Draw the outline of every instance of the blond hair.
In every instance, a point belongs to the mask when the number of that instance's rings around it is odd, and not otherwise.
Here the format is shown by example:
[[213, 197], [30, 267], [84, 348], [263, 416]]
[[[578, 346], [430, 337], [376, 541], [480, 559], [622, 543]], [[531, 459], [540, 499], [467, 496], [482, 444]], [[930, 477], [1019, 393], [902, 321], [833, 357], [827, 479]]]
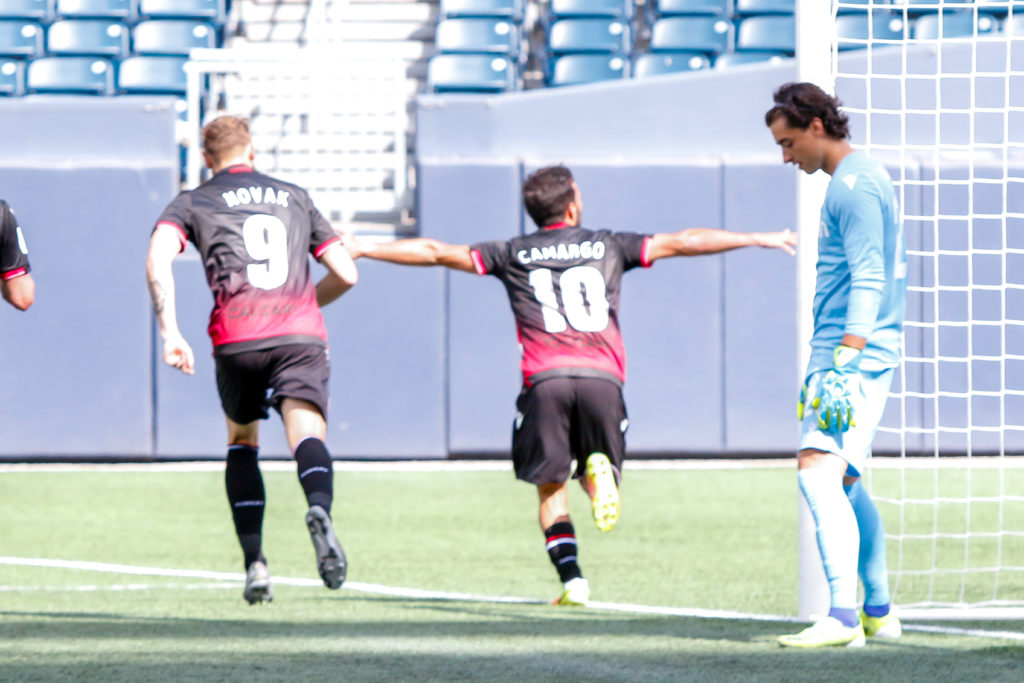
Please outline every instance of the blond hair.
[[239, 153], [252, 142], [247, 119], [235, 116], [223, 115], [206, 124], [202, 129], [203, 149], [215, 163], [227, 160]]

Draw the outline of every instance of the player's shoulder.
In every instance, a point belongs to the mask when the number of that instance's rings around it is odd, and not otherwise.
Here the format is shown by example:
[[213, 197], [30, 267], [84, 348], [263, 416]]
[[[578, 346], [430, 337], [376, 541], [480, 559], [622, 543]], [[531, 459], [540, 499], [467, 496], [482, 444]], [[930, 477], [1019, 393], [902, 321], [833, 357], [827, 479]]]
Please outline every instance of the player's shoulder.
[[856, 153], [845, 158], [837, 168], [828, 188], [827, 196], [835, 201], [844, 202], [865, 194], [878, 195], [882, 192], [883, 185], [891, 185], [891, 181], [887, 172], [881, 164], [861, 153]]
[[258, 182], [265, 187], [273, 187], [276, 192], [286, 191], [291, 196], [298, 199], [307, 200], [309, 196], [305, 188], [285, 180], [256, 171], [251, 176]]

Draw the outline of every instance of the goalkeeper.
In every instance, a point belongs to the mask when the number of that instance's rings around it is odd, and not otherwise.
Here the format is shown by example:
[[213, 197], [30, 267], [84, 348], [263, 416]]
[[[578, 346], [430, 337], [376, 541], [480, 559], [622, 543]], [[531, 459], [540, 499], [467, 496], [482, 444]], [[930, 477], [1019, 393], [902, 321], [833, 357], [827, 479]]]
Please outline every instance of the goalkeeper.
[[[884, 168], [850, 146], [847, 116], [840, 111], [840, 102], [811, 83], [789, 83], [774, 92], [775, 105], [766, 113], [765, 121], [783, 152], [783, 159], [809, 174], [822, 170], [832, 176], [821, 212], [811, 355], [797, 410], [803, 425], [797, 464], [799, 485], [815, 520], [818, 545], [831, 593], [830, 613], [800, 633], [780, 637], [780, 645], [794, 647], [861, 646], [866, 636], [899, 637], [902, 625], [890, 609], [884, 530], [875, 505], [860, 481], [900, 355], [906, 291], [906, 257], [898, 206], [892, 183]], [[858, 614], [857, 597], [858, 573], [865, 584], [865, 602]]]

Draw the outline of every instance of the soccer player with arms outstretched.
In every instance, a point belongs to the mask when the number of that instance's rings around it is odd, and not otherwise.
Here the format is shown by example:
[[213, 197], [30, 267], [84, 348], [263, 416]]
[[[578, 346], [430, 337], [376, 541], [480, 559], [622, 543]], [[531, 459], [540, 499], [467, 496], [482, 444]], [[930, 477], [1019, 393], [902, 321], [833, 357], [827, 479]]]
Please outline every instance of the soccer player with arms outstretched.
[[[883, 525], [872, 499], [860, 481], [871, 452], [871, 443], [879, 424], [901, 350], [906, 288], [906, 257], [898, 206], [891, 179], [883, 167], [850, 146], [847, 116], [840, 111], [840, 102], [811, 83], [789, 83], [779, 88], [765, 120], [786, 161], [811, 174], [823, 169], [831, 178], [821, 212], [811, 354], [798, 406], [802, 427], [798, 464], [798, 484], [815, 520], [818, 544], [831, 594], [830, 613], [799, 633], [780, 637], [780, 645], [792, 647], [862, 646], [866, 636], [895, 638], [901, 634], [901, 623], [891, 612]], [[865, 586], [865, 604], [857, 614], [857, 573]]]
[[538, 170], [525, 180], [521, 193], [527, 212], [540, 229], [534, 233], [504, 241], [492, 241], [471, 245], [452, 245], [427, 238], [402, 240], [385, 244], [351, 243], [350, 254], [406, 265], [439, 265], [480, 275], [495, 275], [505, 285], [519, 334], [523, 382], [514, 423], [512, 455], [516, 477], [536, 486], [539, 494], [539, 520], [550, 559], [564, 586], [556, 604], [586, 605], [591, 591], [577, 560], [577, 542], [568, 507], [568, 479], [578, 478], [590, 497], [596, 526], [602, 531], [612, 530], [620, 515], [619, 483], [625, 450], [626, 413], [621, 391], [626, 374], [625, 352], [617, 320], [622, 273], [638, 266], [649, 267], [662, 257], [712, 254], [747, 246], [778, 248], [792, 254], [795, 237], [790, 231], [771, 233], [740, 233], [710, 229], [691, 229], [672, 234], [647, 235], [581, 228], [582, 198], [569, 170], [561, 165]]
[[4, 300], [19, 310], [27, 310], [34, 302], [35, 283], [30, 273], [31, 268], [28, 259], [28, 251], [23, 233], [9, 205], [0, 199], [0, 291]]
[[[258, 462], [258, 426], [271, 406], [279, 411], [309, 506], [306, 521], [316, 553], [319, 573], [327, 588], [339, 589], [346, 577], [346, 558], [334, 530], [330, 513], [333, 496], [333, 463], [325, 444], [329, 370], [327, 338], [320, 307], [336, 299], [357, 282], [357, 268], [333, 230], [301, 188], [258, 173], [252, 168], [253, 150], [246, 120], [222, 115], [202, 129], [204, 159], [214, 175], [197, 189], [180, 193], [163, 212], [153, 230], [147, 262], [149, 288], [164, 345], [163, 360], [190, 375], [194, 372], [194, 353], [177, 328], [172, 262], [190, 241], [198, 248], [215, 301], [208, 328], [213, 343], [218, 388], [228, 427], [228, 449], [225, 474], [226, 489], [247, 572], [243, 596], [251, 605], [272, 600], [272, 589], [261, 537], [266, 494]], [[309, 254], [330, 271], [315, 287], [310, 274]]]

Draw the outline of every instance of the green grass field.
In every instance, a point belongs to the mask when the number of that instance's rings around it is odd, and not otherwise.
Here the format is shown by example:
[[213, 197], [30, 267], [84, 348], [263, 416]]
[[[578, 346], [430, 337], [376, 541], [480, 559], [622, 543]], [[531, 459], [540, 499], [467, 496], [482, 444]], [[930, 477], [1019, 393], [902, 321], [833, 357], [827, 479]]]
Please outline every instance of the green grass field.
[[[315, 562], [303, 521], [305, 505], [293, 472], [267, 471], [268, 508], [264, 547], [277, 583], [274, 603], [250, 608], [241, 598], [241, 582], [174, 576], [174, 570], [242, 572], [219, 471], [127, 471], [105, 468], [73, 472], [45, 470], [0, 472], [0, 496], [5, 514], [0, 556], [118, 564], [158, 569], [152, 576], [64, 567], [33, 567], [9, 558], [0, 563], [0, 680], [394, 681], [417, 680], [562, 681], [789, 680], [1024, 680], [1024, 640], [959, 633], [963, 629], [1024, 633], [1020, 622], [950, 623], [947, 634], [909, 630], [899, 642], [870, 642], [864, 649], [797, 652], [778, 649], [774, 637], [799, 627], [781, 620], [650, 614], [631, 607], [575, 609], [546, 605], [560, 589], [535, 523], [535, 492], [505, 471], [338, 471], [334, 516], [350, 561], [349, 585], [336, 592], [283, 579], [316, 579]], [[623, 518], [612, 533], [595, 531], [581, 492], [572, 491], [581, 563], [599, 603], [788, 616], [796, 611], [796, 485], [792, 469], [755, 467], [735, 470], [627, 470]], [[532, 604], [429, 596], [401, 598], [400, 588], [534, 599]], [[367, 584], [393, 588], [369, 593]]]

